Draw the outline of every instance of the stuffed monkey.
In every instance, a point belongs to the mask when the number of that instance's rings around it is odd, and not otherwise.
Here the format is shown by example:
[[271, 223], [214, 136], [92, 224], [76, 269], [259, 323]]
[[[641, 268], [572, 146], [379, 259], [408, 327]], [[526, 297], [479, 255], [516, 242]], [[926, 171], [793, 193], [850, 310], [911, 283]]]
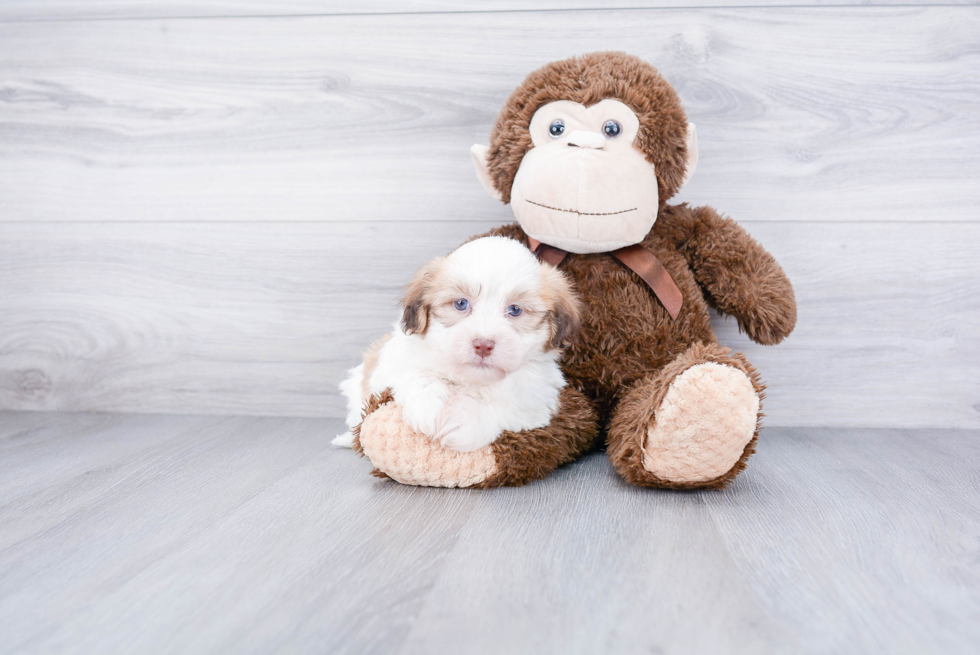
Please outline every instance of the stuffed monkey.
[[777, 261], [739, 226], [711, 208], [666, 204], [693, 172], [697, 161], [697, 139], [675, 91], [650, 64], [623, 53], [603, 52], [551, 63], [530, 74], [508, 99], [493, 128], [489, 146], [473, 146], [472, 153], [480, 181], [490, 194], [511, 206], [518, 222], [489, 232], [516, 239], [559, 268], [574, 283], [583, 304], [583, 326], [564, 355], [563, 368], [568, 384], [550, 426], [521, 433], [507, 433], [478, 452], [466, 453], [445, 450], [405, 425], [390, 397], [372, 397], [354, 444], [374, 464], [376, 474], [411, 484], [482, 487], [525, 484], [578, 457], [602, 440], [617, 472], [631, 484], [664, 488], [720, 488], [735, 478], [753, 452], [758, 435], [764, 386], [748, 359], [717, 343], [707, 308], [735, 317], [741, 330], [759, 344], [776, 345], [792, 332], [797, 318], [793, 288]]

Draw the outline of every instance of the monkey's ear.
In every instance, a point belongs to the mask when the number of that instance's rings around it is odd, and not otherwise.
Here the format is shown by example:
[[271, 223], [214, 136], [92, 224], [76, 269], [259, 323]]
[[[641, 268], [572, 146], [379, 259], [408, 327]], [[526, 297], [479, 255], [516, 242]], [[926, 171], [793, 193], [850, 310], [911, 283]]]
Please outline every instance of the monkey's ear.
[[475, 166], [478, 179], [487, 193], [498, 200], [502, 200], [502, 194], [495, 188], [489, 173], [488, 162], [489, 147], [481, 144], [474, 144], [471, 148], [471, 156]]
[[684, 176], [681, 183], [681, 187], [688, 182], [696, 169], [698, 161], [698, 143], [695, 124], [688, 121], [687, 126], [686, 142], [687, 158]]

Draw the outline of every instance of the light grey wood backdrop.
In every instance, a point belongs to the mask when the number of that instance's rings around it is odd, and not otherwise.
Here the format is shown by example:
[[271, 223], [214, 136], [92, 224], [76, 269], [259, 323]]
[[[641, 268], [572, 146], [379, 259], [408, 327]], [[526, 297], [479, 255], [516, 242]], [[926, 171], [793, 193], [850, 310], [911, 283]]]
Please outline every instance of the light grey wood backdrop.
[[587, 1], [496, 2], [471, 6], [460, 2], [262, 3], [245, 0], [173, 4], [131, 1], [76, 3], [43, 1], [0, 4], [0, 408], [25, 409], [339, 416], [342, 408], [334, 385], [366, 344], [390, 326], [400, 289], [416, 267], [473, 234], [509, 220], [509, 209], [484, 196], [469, 165], [468, 147], [486, 140], [496, 112], [522, 76], [547, 61], [591, 50], [624, 49], [655, 63], [678, 90], [701, 137], [701, 167], [679, 200], [712, 205], [737, 219], [778, 257], [797, 286], [800, 325], [787, 343], [769, 350], [749, 343], [730, 322], [716, 320], [721, 340], [748, 353], [770, 385], [767, 424], [980, 427], [980, 6], [724, 6], [727, 2], [670, 2], [671, 7], [598, 10]]

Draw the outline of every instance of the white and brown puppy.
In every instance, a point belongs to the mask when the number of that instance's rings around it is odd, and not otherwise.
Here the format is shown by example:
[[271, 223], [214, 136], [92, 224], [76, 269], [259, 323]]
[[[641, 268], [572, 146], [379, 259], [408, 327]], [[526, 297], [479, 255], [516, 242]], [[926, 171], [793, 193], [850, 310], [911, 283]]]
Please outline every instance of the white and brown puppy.
[[[546, 426], [558, 407], [559, 391], [566, 385], [559, 366], [560, 356], [581, 321], [577, 300], [569, 284], [556, 268], [539, 262], [529, 250], [514, 239], [487, 236], [468, 243], [423, 267], [409, 286], [403, 305], [403, 317], [393, 333], [372, 347], [339, 388], [348, 400], [347, 426], [353, 427], [360, 422], [362, 409], [369, 396], [390, 388], [406, 422], [415, 430], [457, 451], [473, 451], [493, 442], [503, 430], [518, 431]], [[333, 439], [335, 445], [350, 446], [353, 439], [350, 432]]]

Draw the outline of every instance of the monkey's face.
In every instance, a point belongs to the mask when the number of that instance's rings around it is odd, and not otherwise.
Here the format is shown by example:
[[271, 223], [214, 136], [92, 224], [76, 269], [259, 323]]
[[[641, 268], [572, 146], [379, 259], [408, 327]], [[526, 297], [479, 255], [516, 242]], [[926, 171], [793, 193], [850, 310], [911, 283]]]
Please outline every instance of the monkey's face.
[[[520, 127], [525, 106], [519, 103], [538, 88], [528, 81], [513, 94], [494, 129], [496, 142], [491, 166], [491, 150], [486, 146], [474, 145], [471, 151], [480, 181], [491, 195], [510, 204], [525, 233], [542, 242], [575, 253], [607, 252], [642, 241], [656, 220], [662, 194], [669, 198], [689, 179], [697, 164], [697, 140], [694, 125], [683, 121], [683, 113], [672, 90], [648, 64], [650, 78], [645, 83], [658, 94], [640, 116], [626, 103], [610, 97], [588, 107], [571, 99], [559, 99], [540, 106]], [[618, 54], [600, 53], [592, 57], [603, 61]], [[516, 154], [519, 164], [507, 174]], [[644, 91], [639, 91], [639, 100], [644, 102]], [[553, 65], [577, 63], [577, 59]], [[634, 60], [623, 56], [627, 65]]]
[[524, 231], [537, 240], [571, 252], [585, 253], [610, 251], [641, 241], [655, 222], [659, 204], [657, 181], [654, 168], [633, 144], [639, 128], [639, 120], [630, 108], [619, 100], [607, 99], [587, 108], [576, 102], [561, 100], [544, 105], [533, 115], [529, 128], [533, 146], [522, 159], [511, 190], [511, 205]]

